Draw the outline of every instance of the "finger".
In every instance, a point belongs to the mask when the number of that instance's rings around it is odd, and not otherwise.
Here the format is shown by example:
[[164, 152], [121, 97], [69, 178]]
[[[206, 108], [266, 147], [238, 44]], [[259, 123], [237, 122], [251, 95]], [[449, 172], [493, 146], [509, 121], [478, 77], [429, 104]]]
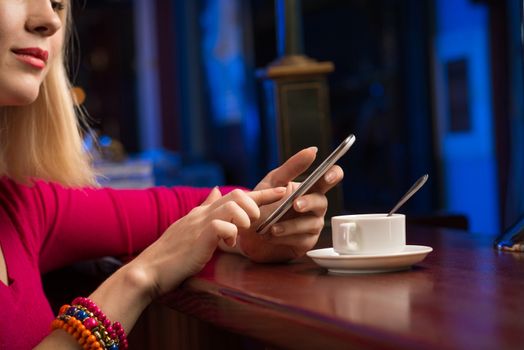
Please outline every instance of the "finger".
[[222, 195], [218, 187], [214, 187], [210, 192], [209, 194], [202, 204], [203, 205], [208, 205], [214, 202], [222, 197]]
[[308, 169], [315, 159], [318, 149], [315, 147], [309, 147], [298, 152], [291, 157], [283, 164], [279, 167], [273, 170], [266, 176], [262, 182], [266, 182], [273, 186], [286, 186], [291, 181]]
[[250, 197], [249, 193], [238, 189], [234, 190], [227, 195], [227, 199], [237, 203], [240, 208], [246, 213], [250, 220], [257, 220], [260, 216], [260, 211], [259, 207], [255, 201]]
[[308, 192], [311, 193], [316, 192], [325, 193], [338, 184], [344, 177], [344, 173], [341, 167], [337, 165], [333, 165], [324, 175], [324, 176], [317, 181]]
[[242, 209], [238, 203], [234, 201], [227, 201], [227, 202], [214, 209], [211, 214], [211, 219], [217, 219], [229, 222], [239, 227], [244, 228], [249, 228], [251, 225], [251, 220], [249, 216], [246, 211]]
[[285, 188], [272, 188], [264, 190], [251, 192], [247, 192], [239, 189], [235, 189], [210, 205], [209, 208], [213, 210], [222, 206], [229, 201], [236, 203], [248, 216], [253, 221], [258, 219], [260, 215], [259, 203], [272, 203], [278, 200], [285, 194]]
[[311, 212], [318, 216], [324, 216], [327, 210], [328, 204], [327, 197], [323, 194], [317, 192], [315, 193], [307, 194], [302, 196], [298, 198], [294, 201], [293, 206], [296, 212], [301, 213]]
[[216, 231], [216, 236], [219, 240], [223, 240], [225, 244], [231, 247], [236, 246], [236, 239], [238, 232], [238, 228], [234, 224], [220, 220], [215, 220], [213, 223], [214, 230]]
[[275, 237], [280, 237], [298, 235], [316, 235], [320, 233], [324, 225], [324, 217], [322, 216], [306, 215], [308, 216], [303, 216], [292, 219], [279, 222], [271, 227], [270, 230], [271, 235]]
[[[283, 201], [288, 199], [298, 187], [301, 183], [293, 182], [289, 182], [286, 188], [286, 192], [285, 195], [282, 200], [276, 203], [267, 206], [268, 210], [271, 212], [275, 210]], [[280, 221], [296, 216], [297, 214], [292, 206], [282, 217]]]
[[287, 191], [286, 187], [274, 187], [269, 189], [259, 190], [246, 193], [254, 202], [258, 206], [266, 205], [271, 204], [283, 198]]

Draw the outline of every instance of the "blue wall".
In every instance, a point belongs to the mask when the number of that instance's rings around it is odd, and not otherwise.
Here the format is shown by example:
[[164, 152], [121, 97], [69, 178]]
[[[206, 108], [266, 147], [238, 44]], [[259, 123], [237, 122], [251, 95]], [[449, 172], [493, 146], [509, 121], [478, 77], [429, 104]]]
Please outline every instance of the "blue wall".
[[[440, 161], [443, 172], [443, 185], [445, 210], [467, 214], [470, 224], [471, 231], [487, 234], [496, 234], [499, 229], [498, 195], [495, 151], [494, 146], [494, 131], [492, 117], [490, 66], [489, 58], [488, 13], [485, 5], [475, 4], [467, 0], [438, 0], [436, 5], [435, 69], [437, 121], [436, 125], [440, 147]], [[467, 63], [467, 84], [469, 95], [468, 103], [471, 121], [471, 129], [464, 131], [450, 131], [448, 123], [449, 117], [449, 102], [447, 98], [447, 84], [445, 70], [446, 63], [463, 58]]]

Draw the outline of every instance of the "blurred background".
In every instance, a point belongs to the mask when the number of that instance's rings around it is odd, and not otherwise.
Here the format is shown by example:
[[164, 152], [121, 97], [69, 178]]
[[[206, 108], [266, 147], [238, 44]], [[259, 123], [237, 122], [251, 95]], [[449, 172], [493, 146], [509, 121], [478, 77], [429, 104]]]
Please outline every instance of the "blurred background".
[[[469, 231], [496, 236], [524, 214], [524, 122], [522, 56], [520, 32], [520, 5], [518, 0], [301, 0], [294, 16], [300, 20], [296, 36], [302, 41], [298, 52], [317, 62], [332, 64], [325, 74], [327, 94], [322, 109], [328, 117], [321, 125], [307, 124], [301, 132], [306, 146], [317, 145], [325, 155], [351, 132], [358, 136], [355, 145], [340, 162], [346, 175], [333, 200], [337, 213], [387, 212], [419, 176], [429, 173], [429, 183], [400, 210], [414, 218], [461, 216], [467, 220]], [[281, 55], [282, 34], [278, 29], [284, 19], [278, 13], [279, 0], [75, 0], [74, 11], [78, 41], [71, 62], [74, 83], [86, 97], [83, 104], [104, 148], [100, 155], [108, 186], [125, 177], [120, 186], [173, 185], [213, 186], [220, 183], [253, 187], [266, 172], [283, 161], [282, 142], [274, 131], [277, 115], [266, 75]], [[319, 145], [315, 134], [326, 133], [327, 141]], [[302, 125], [295, 115], [294, 125]]]

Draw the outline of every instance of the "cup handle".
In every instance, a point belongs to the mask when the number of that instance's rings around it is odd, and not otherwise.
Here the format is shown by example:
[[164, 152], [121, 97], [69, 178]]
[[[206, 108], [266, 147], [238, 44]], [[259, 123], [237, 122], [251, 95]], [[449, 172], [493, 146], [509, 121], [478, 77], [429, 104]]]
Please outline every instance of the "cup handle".
[[356, 229], [356, 225], [353, 221], [349, 223], [341, 223], [340, 227], [342, 231], [342, 237], [346, 244], [346, 247], [351, 251], [355, 251], [359, 249], [357, 240], [355, 239]]

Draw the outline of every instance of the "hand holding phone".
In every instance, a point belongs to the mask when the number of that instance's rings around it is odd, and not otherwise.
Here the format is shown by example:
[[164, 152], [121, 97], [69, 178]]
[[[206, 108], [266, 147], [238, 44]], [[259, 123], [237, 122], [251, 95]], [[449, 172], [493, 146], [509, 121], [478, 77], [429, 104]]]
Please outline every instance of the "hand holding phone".
[[292, 206], [294, 200], [307, 192], [326, 172], [329, 169], [346, 153], [353, 144], [355, 140], [355, 136], [352, 134], [345, 138], [341, 143], [306, 179], [301, 183], [297, 189], [268, 216], [264, 222], [260, 224], [256, 231], [257, 233], [261, 234], [265, 233], [266, 229], [277, 222]]

